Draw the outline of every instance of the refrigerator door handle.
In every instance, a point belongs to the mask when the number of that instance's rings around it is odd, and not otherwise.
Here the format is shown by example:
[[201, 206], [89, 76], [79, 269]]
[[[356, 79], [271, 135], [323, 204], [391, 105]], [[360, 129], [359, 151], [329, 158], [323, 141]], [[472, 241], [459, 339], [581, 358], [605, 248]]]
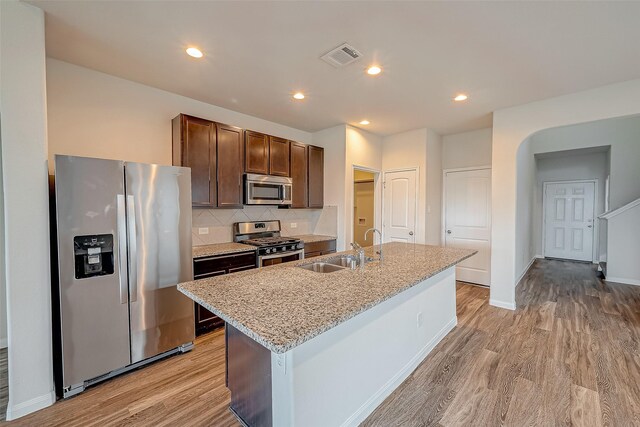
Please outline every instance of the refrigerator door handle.
[[130, 195], [127, 195], [127, 211], [129, 251], [129, 272], [130, 294], [130, 302], [137, 302], [138, 285], [137, 282], [137, 256], [136, 235], [135, 202], [134, 196]]
[[126, 228], [125, 195], [117, 194], [117, 230], [118, 238], [117, 242], [118, 246], [118, 266], [120, 293], [120, 303], [125, 305], [128, 301], [127, 276], [127, 242], [126, 238], [127, 234]]

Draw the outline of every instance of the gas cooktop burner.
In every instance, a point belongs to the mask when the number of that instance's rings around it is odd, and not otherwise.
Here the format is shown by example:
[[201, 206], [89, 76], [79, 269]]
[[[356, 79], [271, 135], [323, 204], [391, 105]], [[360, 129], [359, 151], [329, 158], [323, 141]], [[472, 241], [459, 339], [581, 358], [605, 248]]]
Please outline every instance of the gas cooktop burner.
[[248, 239], [241, 242], [242, 243], [260, 247], [276, 245], [284, 244], [297, 243], [300, 241], [299, 239], [282, 237], [265, 237], [261, 238]]

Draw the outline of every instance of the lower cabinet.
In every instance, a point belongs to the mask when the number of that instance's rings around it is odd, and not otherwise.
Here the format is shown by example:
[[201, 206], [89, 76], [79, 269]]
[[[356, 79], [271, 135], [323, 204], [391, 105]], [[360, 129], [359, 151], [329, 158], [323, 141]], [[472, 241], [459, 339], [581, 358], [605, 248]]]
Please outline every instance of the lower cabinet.
[[[256, 252], [236, 253], [217, 256], [194, 258], [194, 279], [198, 280], [207, 278], [256, 268], [257, 264]], [[224, 321], [208, 310], [195, 302], [195, 323], [196, 335], [200, 335], [204, 333], [224, 325]]]
[[306, 243], [305, 241], [304, 249], [304, 253], [305, 259], [328, 254], [335, 253], [336, 251], [336, 239], [333, 240], [321, 241]]

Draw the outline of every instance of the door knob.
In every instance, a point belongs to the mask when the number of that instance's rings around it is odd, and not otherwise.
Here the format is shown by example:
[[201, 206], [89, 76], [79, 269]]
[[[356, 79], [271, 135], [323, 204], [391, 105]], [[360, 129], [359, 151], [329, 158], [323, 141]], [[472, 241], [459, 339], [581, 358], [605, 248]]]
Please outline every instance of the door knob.
[[414, 232], [413, 234], [413, 231], [410, 231], [409, 234], [411, 236], [413, 236]]
[[592, 225], [589, 225], [586, 227], [591, 228], [592, 228]]
[[452, 231], [451, 230], [447, 230], [447, 234], [452, 234]]

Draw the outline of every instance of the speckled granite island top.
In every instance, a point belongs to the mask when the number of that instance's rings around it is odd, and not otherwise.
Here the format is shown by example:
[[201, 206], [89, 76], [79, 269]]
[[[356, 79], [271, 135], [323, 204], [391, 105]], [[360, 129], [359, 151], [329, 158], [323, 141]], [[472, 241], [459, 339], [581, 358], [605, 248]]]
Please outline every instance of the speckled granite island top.
[[[177, 289], [274, 353], [284, 353], [320, 334], [421, 282], [473, 255], [476, 251], [402, 243], [388, 243], [382, 245], [384, 260], [369, 262], [364, 269], [353, 270], [349, 269], [323, 274], [301, 269], [296, 266], [339, 256], [341, 253], [287, 263], [269, 267], [179, 284]], [[366, 255], [374, 256], [373, 249], [369, 248]], [[342, 254], [353, 254], [351, 250]]]
[[256, 247], [248, 245], [237, 243], [220, 243], [218, 244], [214, 244], [199, 246], [194, 246], [192, 249], [193, 258], [197, 258], [204, 257], [221, 255], [234, 253], [251, 252], [256, 252]]

